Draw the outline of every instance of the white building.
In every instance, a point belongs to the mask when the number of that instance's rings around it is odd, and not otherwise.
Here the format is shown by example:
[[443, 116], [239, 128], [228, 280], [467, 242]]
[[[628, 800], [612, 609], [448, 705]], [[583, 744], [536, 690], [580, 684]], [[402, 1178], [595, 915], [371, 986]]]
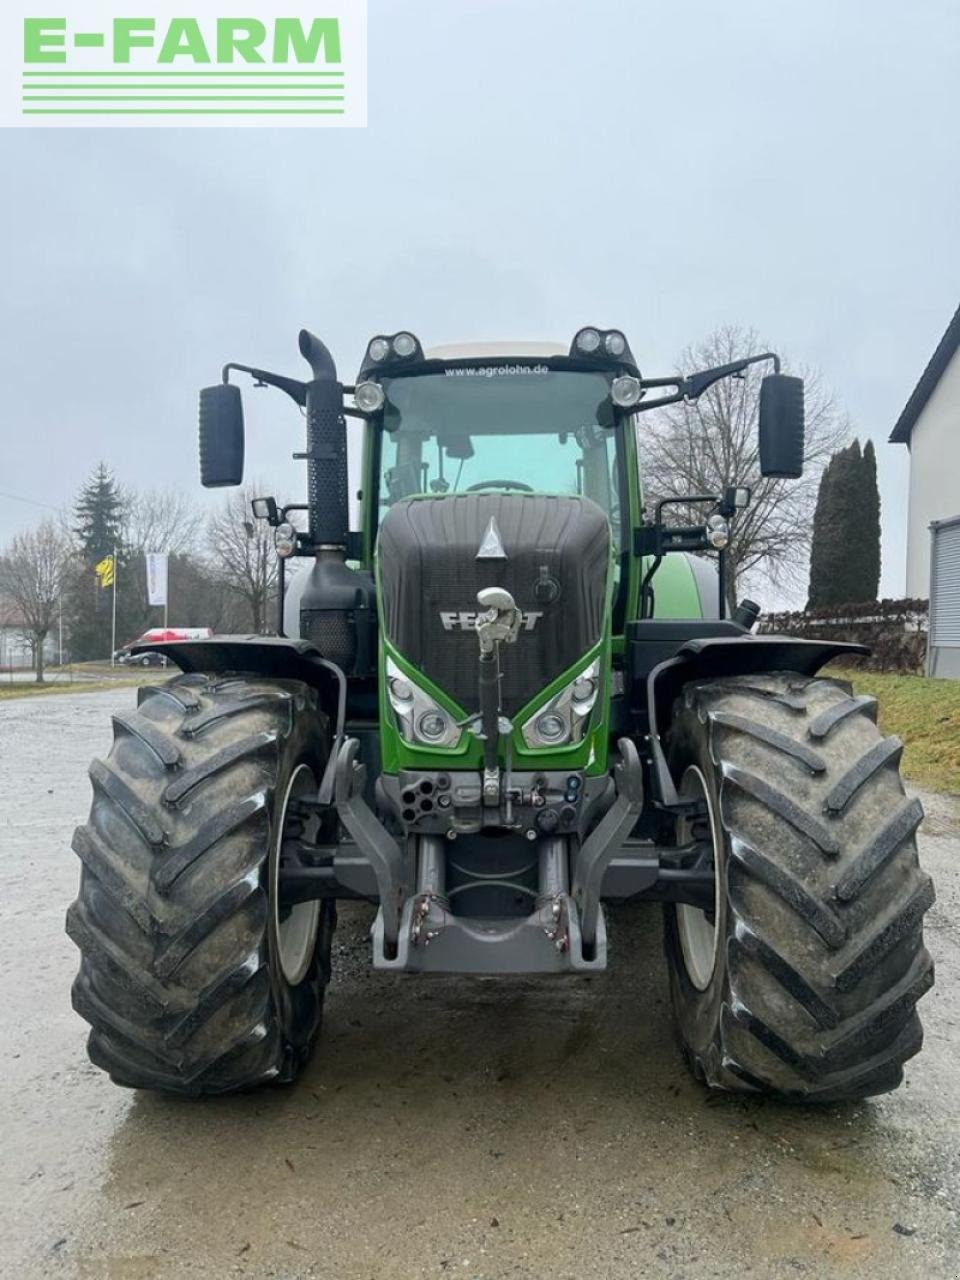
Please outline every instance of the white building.
[[928, 669], [932, 674], [960, 677], [960, 312], [958, 308], [918, 382], [890, 435], [890, 442], [907, 444], [910, 454], [909, 507], [908, 512], [906, 596], [931, 599]]

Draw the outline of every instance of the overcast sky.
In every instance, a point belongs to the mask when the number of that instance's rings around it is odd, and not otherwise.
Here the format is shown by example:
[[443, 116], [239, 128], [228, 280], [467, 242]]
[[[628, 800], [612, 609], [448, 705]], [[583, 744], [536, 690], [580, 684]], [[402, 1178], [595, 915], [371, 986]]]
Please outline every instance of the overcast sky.
[[[369, 13], [369, 127], [365, 130], [5, 130], [0, 138], [3, 181], [0, 292], [0, 491], [37, 502], [69, 505], [83, 476], [102, 458], [124, 484], [182, 486], [198, 494], [195, 394], [228, 358], [302, 374], [295, 334], [305, 324], [326, 339], [349, 379], [372, 332], [411, 328], [426, 342], [507, 337], [567, 340], [584, 322], [623, 326], [645, 373], [671, 372], [680, 349], [726, 321], [750, 326], [795, 361], [818, 365], [879, 455], [884, 522], [884, 594], [902, 595], [907, 452], [885, 439], [960, 298], [960, 7], [955, 0], [658, 0], [370, 0]], [[248, 393], [248, 471], [287, 497], [300, 491], [300, 419], [279, 393]], [[0, 544], [44, 509], [1, 496]]]

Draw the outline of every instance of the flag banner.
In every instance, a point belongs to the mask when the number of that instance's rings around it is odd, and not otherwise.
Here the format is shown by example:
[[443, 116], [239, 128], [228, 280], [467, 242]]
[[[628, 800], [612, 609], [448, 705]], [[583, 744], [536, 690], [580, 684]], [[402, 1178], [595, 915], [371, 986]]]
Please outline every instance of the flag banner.
[[146, 553], [146, 562], [148, 601], [151, 606], [158, 605], [166, 606], [168, 602], [168, 553]]
[[94, 569], [99, 586], [103, 588], [107, 588], [113, 585], [115, 572], [114, 561], [114, 557], [112, 554], [105, 557], [95, 564]]

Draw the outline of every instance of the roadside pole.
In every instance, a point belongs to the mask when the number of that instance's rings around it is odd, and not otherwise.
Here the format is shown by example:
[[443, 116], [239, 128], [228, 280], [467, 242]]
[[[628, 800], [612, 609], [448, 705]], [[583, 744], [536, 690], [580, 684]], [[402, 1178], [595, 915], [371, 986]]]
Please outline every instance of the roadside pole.
[[117, 607], [117, 549], [115, 544], [113, 552], [113, 583], [112, 606], [111, 651], [111, 667], [116, 666], [116, 629]]

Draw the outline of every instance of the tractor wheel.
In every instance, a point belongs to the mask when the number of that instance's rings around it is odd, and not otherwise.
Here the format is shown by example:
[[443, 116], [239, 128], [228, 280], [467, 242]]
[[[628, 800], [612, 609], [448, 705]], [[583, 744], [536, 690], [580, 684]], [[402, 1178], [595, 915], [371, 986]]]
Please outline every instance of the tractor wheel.
[[292, 801], [317, 791], [329, 748], [329, 728], [312, 689], [297, 681], [185, 675], [155, 687], [140, 688], [138, 710], [114, 715], [114, 743], [107, 761], [95, 760], [90, 769], [94, 795], [88, 823], [76, 830], [72, 844], [82, 863], [79, 895], [67, 913], [67, 932], [80, 948], [82, 964], [73, 988], [73, 1007], [91, 1024], [88, 1056], [118, 1084], [184, 1095], [223, 1094], [271, 1081], [290, 1082], [308, 1058], [320, 1025], [335, 915], [332, 903], [312, 901], [281, 911], [277, 891], [281, 835], [296, 835], [302, 818]]
[[863, 1098], [895, 1089], [902, 1080], [902, 1064], [920, 1049], [923, 1036], [915, 1004], [933, 983], [933, 963], [923, 944], [922, 917], [934, 900], [933, 883], [918, 864], [915, 834], [923, 815], [919, 801], [907, 798], [898, 771], [902, 743], [877, 731], [875, 699], [854, 696], [841, 681], [779, 673], [716, 680], [690, 686], [676, 704], [669, 737], [669, 760], [681, 796], [699, 803], [678, 825], [678, 844], [701, 838], [711, 844], [717, 881], [714, 911], [685, 906], [666, 906], [665, 934], [674, 1009], [682, 1047], [696, 1075], [712, 1087], [821, 1102]]

